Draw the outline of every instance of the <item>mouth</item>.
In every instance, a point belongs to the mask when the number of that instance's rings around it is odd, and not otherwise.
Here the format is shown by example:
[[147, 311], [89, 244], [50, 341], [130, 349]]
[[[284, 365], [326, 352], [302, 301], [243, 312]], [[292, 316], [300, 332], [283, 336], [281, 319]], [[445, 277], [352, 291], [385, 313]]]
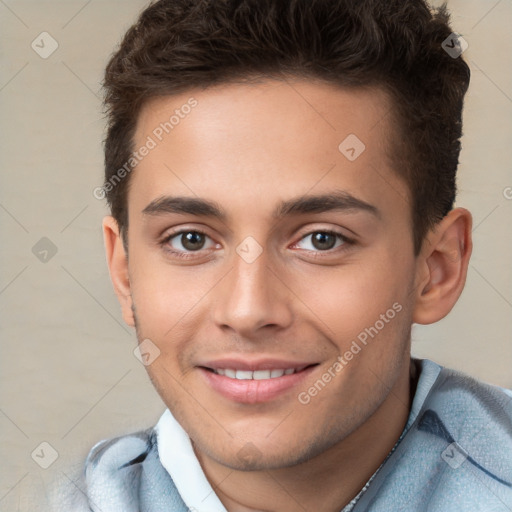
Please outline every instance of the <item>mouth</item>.
[[224, 376], [228, 378], [240, 380], [262, 380], [279, 378], [285, 375], [291, 375], [295, 373], [299, 373], [308, 366], [302, 366], [297, 368], [274, 369], [264, 370], [257, 370], [253, 371], [249, 370], [238, 370], [231, 368], [215, 368], [217, 369], [205, 368], [218, 375]]
[[290, 363], [275, 361], [267, 361], [256, 364], [232, 360], [205, 364], [197, 367], [203, 376], [209, 388], [231, 401], [248, 404], [253, 404], [269, 402], [288, 393], [298, 389], [301, 384], [319, 363]]

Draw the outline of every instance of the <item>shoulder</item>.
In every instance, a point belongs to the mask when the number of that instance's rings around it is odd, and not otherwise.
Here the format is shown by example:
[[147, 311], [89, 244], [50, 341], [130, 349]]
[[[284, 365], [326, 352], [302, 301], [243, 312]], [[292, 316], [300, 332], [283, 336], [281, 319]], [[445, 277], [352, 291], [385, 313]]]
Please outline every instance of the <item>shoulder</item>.
[[153, 466], [157, 465], [153, 454], [155, 447], [155, 440], [154, 429], [148, 429], [143, 431], [98, 442], [89, 452], [85, 464], [75, 465], [66, 472], [66, 478], [59, 479], [52, 490], [52, 510], [59, 512], [88, 512], [122, 510], [126, 512], [139, 511], [139, 494], [138, 490], [141, 478], [141, 469], [146, 462], [153, 458]]
[[112, 470], [116, 471], [124, 467], [128, 467], [144, 461], [156, 445], [156, 436], [153, 428], [110, 439], [106, 439], [99, 442], [90, 450], [85, 462], [86, 472], [92, 472], [101, 467], [106, 471]]
[[[416, 399], [417, 412], [395, 450], [378, 472], [374, 480], [362, 497], [354, 510], [378, 512], [389, 510], [427, 510], [431, 512], [453, 512], [463, 510], [482, 512], [512, 510], [512, 398], [509, 391], [480, 381], [458, 371], [440, 367], [429, 361], [421, 361], [421, 373]], [[427, 378], [428, 384], [421, 382], [422, 377]]]
[[496, 426], [507, 431], [512, 437], [512, 391], [483, 382], [456, 370], [443, 368], [440, 373], [438, 378], [432, 389], [431, 395], [427, 400], [434, 407], [440, 407], [444, 414], [454, 420], [459, 420], [459, 413], [472, 413], [472, 416], [466, 417], [470, 424], [485, 422], [488, 427]]
[[[462, 414], [465, 418], [464, 426], [483, 421], [491, 422], [488, 426], [497, 425], [506, 429], [510, 427], [512, 420], [512, 391], [483, 382], [460, 371], [440, 366], [428, 360], [415, 360], [421, 370], [420, 384], [425, 376], [429, 382], [427, 386], [418, 386], [417, 394], [422, 394], [419, 406], [423, 412], [434, 409], [440, 414], [457, 423]], [[418, 414], [414, 418], [418, 420]]]
[[[439, 440], [459, 447], [462, 452], [479, 457], [491, 464], [502, 460], [504, 453], [512, 462], [512, 398], [510, 391], [478, 380], [454, 369], [442, 368], [425, 401], [415, 423], [418, 430]], [[510, 483], [512, 472], [512, 466], [507, 479]], [[470, 463], [474, 458], [468, 457]], [[497, 446], [502, 447], [498, 451]]]
[[503, 503], [512, 508], [512, 399], [510, 391], [481, 381], [455, 370], [443, 368], [426, 401], [416, 424], [416, 432], [413, 436], [417, 446], [429, 452], [432, 459], [432, 487], [436, 489], [430, 505], [437, 503], [440, 510], [455, 496], [459, 496], [459, 504], [464, 503], [460, 510], [471, 504], [474, 510], [501, 510]]
[[170, 476], [161, 463], [158, 452], [156, 431], [154, 427], [153, 428], [114, 438], [101, 441], [92, 448], [85, 462], [85, 478], [86, 496], [89, 504], [94, 504], [98, 510], [123, 510], [123, 512], [137, 512], [145, 510], [168, 510], [183, 511], [187, 510]]

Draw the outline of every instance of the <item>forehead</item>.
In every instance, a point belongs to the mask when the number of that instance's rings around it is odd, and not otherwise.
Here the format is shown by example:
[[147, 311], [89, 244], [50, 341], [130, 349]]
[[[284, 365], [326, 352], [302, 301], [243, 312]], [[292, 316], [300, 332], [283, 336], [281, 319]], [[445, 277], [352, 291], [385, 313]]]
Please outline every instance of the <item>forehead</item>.
[[379, 89], [342, 89], [332, 85], [301, 80], [291, 81], [267, 81], [256, 84], [228, 84], [150, 100], [141, 111], [135, 136], [135, 149], [150, 142], [152, 148], [138, 164], [133, 174], [128, 203], [140, 211], [152, 200], [164, 194], [211, 197], [224, 205], [247, 209], [248, 202], [270, 211], [273, 199], [323, 192], [334, 188], [344, 190], [365, 200], [373, 198], [378, 202], [387, 197], [396, 202], [397, 197], [407, 198], [406, 186], [391, 169], [388, 157], [390, 135], [392, 131], [389, 115], [391, 104], [387, 95]]

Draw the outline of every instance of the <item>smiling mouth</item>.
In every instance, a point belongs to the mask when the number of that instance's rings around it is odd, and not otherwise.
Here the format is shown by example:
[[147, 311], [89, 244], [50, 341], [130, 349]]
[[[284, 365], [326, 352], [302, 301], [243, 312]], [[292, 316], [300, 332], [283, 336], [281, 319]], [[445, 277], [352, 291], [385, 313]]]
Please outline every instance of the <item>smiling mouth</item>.
[[274, 379], [293, 374], [299, 373], [308, 368], [317, 365], [315, 364], [311, 365], [308, 365], [295, 368], [282, 368], [258, 370], [253, 371], [247, 370], [238, 370], [231, 368], [214, 368], [202, 367], [206, 370], [217, 375], [223, 376], [235, 380], [263, 380]]
[[231, 401], [248, 404], [254, 404], [270, 401], [299, 386], [318, 365], [318, 363], [304, 365], [303, 363], [295, 367], [290, 366], [280, 367], [278, 360], [273, 365], [270, 361], [253, 365], [258, 369], [248, 369], [249, 364], [238, 362], [238, 366], [243, 368], [234, 368], [236, 362], [225, 361], [223, 365], [220, 361], [212, 366], [198, 366], [209, 387]]
[[259, 370], [253, 371], [229, 369], [230, 368], [222, 369], [221, 368], [215, 369], [209, 369], [213, 372], [218, 375], [224, 376], [232, 379], [243, 380], [262, 380], [278, 378], [287, 375], [291, 375], [295, 373], [298, 373], [306, 368], [306, 365], [298, 368], [277, 369], [265, 370]]

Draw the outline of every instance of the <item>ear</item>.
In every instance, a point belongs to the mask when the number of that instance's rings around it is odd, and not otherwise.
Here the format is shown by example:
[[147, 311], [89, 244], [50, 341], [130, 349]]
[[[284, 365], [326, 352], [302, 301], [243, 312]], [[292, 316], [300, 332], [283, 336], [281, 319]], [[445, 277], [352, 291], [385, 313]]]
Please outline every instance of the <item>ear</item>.
[[471, 237], [472, 219], [470, 212], [462, 208], [456, 208], [448, 213], [429, 233], [425, 239], [420, 254], [417, 258], [416, 285], [414, 290], [415, 298], [415, 307], [413, 313], [413, 322], [421, 324], [430, 324], [438, 321], [446, 316], [451, 310], [460, 296], [465, 284], [470, 255], [472, 250], [472, 241]]
[[132, 308], [133, 303], [132, 300], [128, 269], [128, 260], [127, 256], [120, 233], [118, 224], [113, 217], [108, 216], [103, 219], [103, 231], [107, 262], [112, 283], [120, 304], [124, 321], [131, 327], [135, 326], [134, 316]]

